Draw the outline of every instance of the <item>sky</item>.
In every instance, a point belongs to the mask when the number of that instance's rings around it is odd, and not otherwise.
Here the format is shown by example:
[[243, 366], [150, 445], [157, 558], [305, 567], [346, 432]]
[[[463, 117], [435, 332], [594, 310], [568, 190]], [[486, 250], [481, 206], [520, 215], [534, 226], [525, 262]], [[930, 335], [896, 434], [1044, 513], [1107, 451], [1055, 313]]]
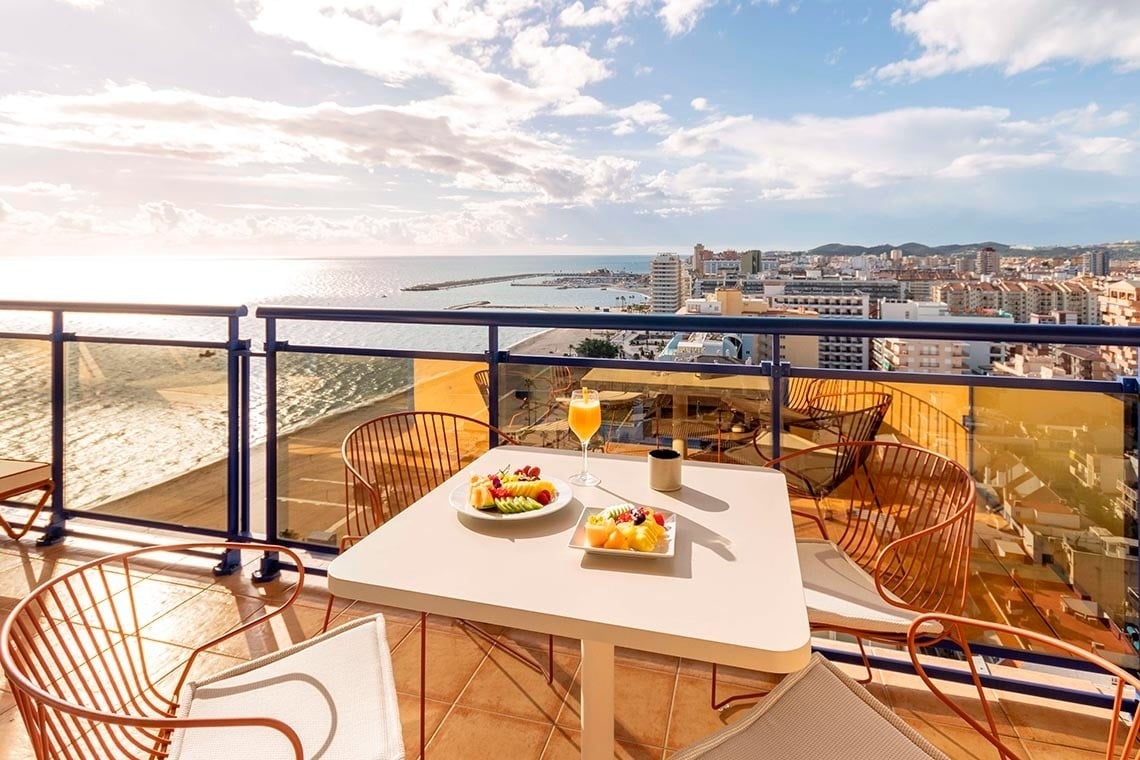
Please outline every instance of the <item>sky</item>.
[[368, 255], [689, 251], [698, 241], [714, 249], [803, 249], [830, 242], [940, 244], [989, 240], [1026, 245], [1091, 243], [1140, 238], [1140, 1], [1125, 0], [469, 0], [1, 0], [0, 5], [0, 256], [71, 254]]

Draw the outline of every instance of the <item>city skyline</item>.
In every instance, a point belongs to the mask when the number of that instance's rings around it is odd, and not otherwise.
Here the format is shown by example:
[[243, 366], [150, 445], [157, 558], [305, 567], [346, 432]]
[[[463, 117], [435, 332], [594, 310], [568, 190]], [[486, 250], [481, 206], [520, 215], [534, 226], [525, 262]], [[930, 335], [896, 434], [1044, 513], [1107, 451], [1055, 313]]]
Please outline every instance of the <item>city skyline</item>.
[[916, 240], [932, 245], [997, 239], [1013, 245], [1093, 244], [1140, 237], [1140, 132], [1135, 93], [1140, 91], [1140, 6], [1123, 0], [1093, 4], [1038, 0], [996, 6], [972, 0], [854, 3], [765, 0], [730, 2], [711, 0], [489, 0], [479, 3], [330, 0], [315, 11], [280, 0], [146, 3], [141, 0], [13, 0], [0, 15], [0, 255], [113, 253], [341, 255], [486, 252], [688, 251], [698, 239], [711, 248], [809, 249], [831, 241], [863, 245]]

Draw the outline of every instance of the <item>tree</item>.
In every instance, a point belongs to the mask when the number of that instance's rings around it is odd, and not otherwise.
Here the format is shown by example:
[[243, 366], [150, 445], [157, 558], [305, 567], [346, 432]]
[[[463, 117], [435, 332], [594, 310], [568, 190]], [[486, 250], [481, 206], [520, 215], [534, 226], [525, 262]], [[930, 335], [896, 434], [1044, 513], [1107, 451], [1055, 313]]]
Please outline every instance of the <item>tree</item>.
[[608, 339], [594, 338], [585, 338], [575, 346], [575, 350], [579, 356], [594, 358], [618, 358], [620, 354], [620, 350], [618, 346]]

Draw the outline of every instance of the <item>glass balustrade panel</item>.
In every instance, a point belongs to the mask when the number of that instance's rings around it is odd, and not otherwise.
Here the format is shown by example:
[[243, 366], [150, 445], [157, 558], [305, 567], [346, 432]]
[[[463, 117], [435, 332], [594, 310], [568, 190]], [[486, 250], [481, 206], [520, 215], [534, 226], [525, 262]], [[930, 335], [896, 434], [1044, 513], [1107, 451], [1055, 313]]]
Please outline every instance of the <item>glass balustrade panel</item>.
[[180, 347], [123, 345], [81, 341], [65, 345], [65, 495], [67, 508], [223, 531], [226, 527], [229, 417], [226, 351]]

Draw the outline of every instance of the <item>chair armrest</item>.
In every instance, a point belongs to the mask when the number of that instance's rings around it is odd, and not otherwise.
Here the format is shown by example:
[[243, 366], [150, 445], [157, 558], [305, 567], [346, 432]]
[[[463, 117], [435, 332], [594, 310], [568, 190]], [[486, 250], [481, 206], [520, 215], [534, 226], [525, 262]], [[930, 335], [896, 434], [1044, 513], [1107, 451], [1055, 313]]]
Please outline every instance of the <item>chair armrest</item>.
[[[967, 629], [982, 630], [1036, 644], [1090, 664], [1115, 680], [1114, 688], [1103, 690], [1113, 695], [1113, 707], [1110, 713], [1112, 724], [1105, 741], [1106, 751], [1102, 756], [1111, 757], [1135, 757], [1140, 720], [1132, 720], [1126, 732], [1118, 731], [1125, 722], [1124, 696], [1126, 687], [1140, 692], [1140, 679], [1096, 654], [1046, 634], [994, 622], [977, 620], [944, 613], [927, 613], [915, 618], [908, 631], [907, 648], [915, 671], [931, 692], [1005, 756], [1018, 757], [1005, 743], [997, 727], [966, 633]], [[988, 725], [984, 725], [961, 706], [961, 696], [952, 697], [943, 692], [926, 670], [917, 650], [924, 645], [922, 627], [931, 622], [939, 624], [942, 628], [944, 638], [952, 641], [961, 648]]]

